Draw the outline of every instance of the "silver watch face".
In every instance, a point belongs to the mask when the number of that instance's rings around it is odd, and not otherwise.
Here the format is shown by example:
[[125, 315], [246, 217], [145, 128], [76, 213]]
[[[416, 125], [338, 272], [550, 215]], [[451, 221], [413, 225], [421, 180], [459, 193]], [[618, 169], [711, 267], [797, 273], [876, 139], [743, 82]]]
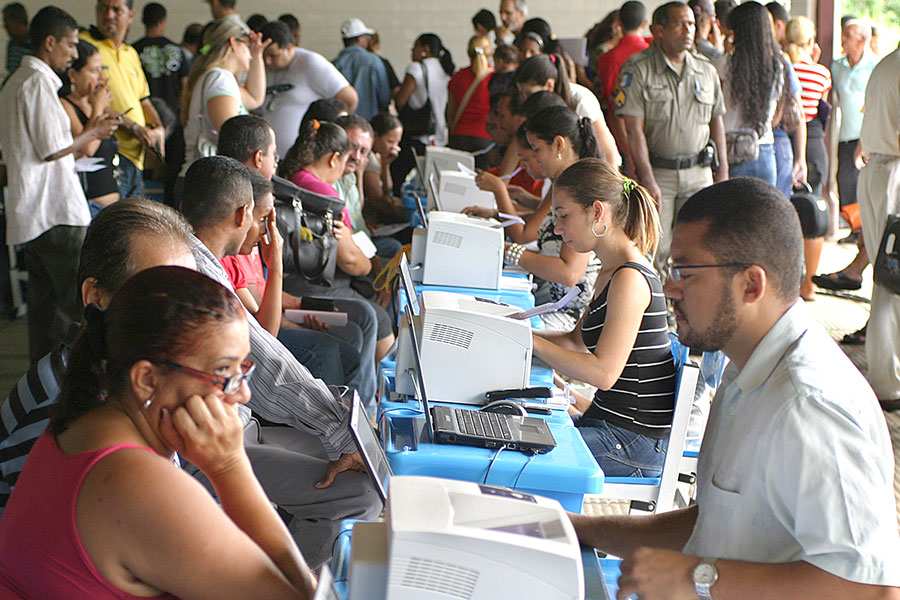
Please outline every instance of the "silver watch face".
[[705, 563], [706, 562], [700, 564], [693, 570], [693, 578], [695, 583], [702, 585], [710, 586], [715, 583], [718, 577], [717, 570], [713, 564]]

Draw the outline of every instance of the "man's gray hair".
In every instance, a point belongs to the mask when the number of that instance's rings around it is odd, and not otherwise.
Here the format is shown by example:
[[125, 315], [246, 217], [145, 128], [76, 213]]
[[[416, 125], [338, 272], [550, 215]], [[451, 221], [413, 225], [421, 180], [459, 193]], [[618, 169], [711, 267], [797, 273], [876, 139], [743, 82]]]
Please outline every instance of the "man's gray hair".
[[517, 10], [521, 11], [526, 18], [528, 15], [528, 7], [527, 0], [514, 0], [514, 3]]
[[847, 29], [852, 26], [857, 27], [860, 33], [865, 40], [869, 40], [872, 36], [872, 25], [868, 21], [860, 19], [849, 19], [844, 25], [844, 29]]

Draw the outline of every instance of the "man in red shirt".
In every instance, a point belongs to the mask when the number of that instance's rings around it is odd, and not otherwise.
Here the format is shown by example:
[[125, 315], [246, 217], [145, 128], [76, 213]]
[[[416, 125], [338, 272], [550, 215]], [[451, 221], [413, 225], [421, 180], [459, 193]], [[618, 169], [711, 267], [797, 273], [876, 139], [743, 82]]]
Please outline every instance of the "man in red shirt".
[[601, 102], [605, 102], [611, 111], [613, 109], [611, 98], [619, 72], [621, 66], [630, 56], [647, 48], [649, 44], [640, 34], [648, 24], [645, 5], [636, 0], [630, 0], [623, 4], [619, 11], [619, 18], [623, 31], [623, 37], [614, 48], [598, 57], [597, 72], [601, 88], [600, 92]]
[[603, 105], [607, 108], [607, 120], [627, 169], [632, 165], [624, 122], [621, 118], [615, 116], [613, 93], [621, 66], [631, 56], [648, 48], [649, 44], [641, 34], [648, 24], [645, 5], [636, 0], [629, 0], [623, 4], [619, 11], [618, 19], [623, 29], [623, 37], [613, 49], [599, 56], [597, 67], [597, 79], [600, 84], [599, 96]]

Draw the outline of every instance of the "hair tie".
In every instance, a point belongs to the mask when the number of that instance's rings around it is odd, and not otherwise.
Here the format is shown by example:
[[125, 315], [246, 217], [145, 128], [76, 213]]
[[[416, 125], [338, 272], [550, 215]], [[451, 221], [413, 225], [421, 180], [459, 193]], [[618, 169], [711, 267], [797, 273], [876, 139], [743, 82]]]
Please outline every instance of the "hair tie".
[[555, 54], [550, 54], [549, 57], [550, 61], [554, 64], [556, 64], [557, 60], [557, 58]]
[[213, 44], [206, 44], [201, 47], [198, 51], [201, 55], [207, 56], [210, 52], [213, 46]]
[[477, 54], [484, 55], [484, 48], [483, 48], [479, 46], [479, 47], [474, 48], [474, 53]]
[[106, 358], [106, 330], [104, 313], [97, 304], [93, 303], [87, 306], [84, 311], [86, 330], [87, 342], [94, 354], [100, 358]]
[[442, 57], [447, 53], [446, 49], [443, 47], [442, 46], [439, 52], [439, 56]]
[[633, 180], [627, 177], [623, 177], [623, 189], [625, 197], [629, 197], [632, 191], [637, 187], [637, 183]]
[[320, 122], [316, 119], [312, 119], [311, 122], [313, 130], [319, 130], [320, 126], [321, 126]]

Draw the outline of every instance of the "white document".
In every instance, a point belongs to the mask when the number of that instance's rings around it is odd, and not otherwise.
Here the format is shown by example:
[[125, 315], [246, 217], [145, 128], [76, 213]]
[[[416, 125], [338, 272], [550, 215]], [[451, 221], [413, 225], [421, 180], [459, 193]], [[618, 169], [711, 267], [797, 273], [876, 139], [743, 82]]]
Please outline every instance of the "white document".
[[461, 162], [457, 162], [457, 166], [459, 171], [467, 175], [476, 176], [477, 172], [465, 165]]
[[534, 308], [509, 315], [510, 318], [521, 320], [547, 313], [559, 310], [565, 306], [573, 299], [581, 293], [581, 289], [575, 285], [564, 297], [555, 302], [543, 304]]
[[497, 228], [505, 228], [515, 224], [519, 224], [524, 225], [525, 221], [517, 215], [513, 215], [500, 212], [498, 216], [500, 220], [499, 223], [493, 224], [490, 226]]
[[521, 166], [516, 168], [513, 172], [507, 175], [500, 176], [499, 178], [502, 180], [509, 180], [516, 176], [521, 170], [522, 172], [522, 168]]
[[358, 231], [352, 235], [353, 240], [367, 258], [371, 259], [376, 254], [377, 250], [372, 241], [364, 231]]
[[105, 168], [103, 157], [84, 157], [76, 160], [75, 163], [75, 168], [76, 172], [95, 172]]
[[328, 325], [337, 327], [346, 326], [348, 319], [347, 313], [337, 312], [296, 309], [287, 309], [284, 312], [286, 318], [295, 323], [300, 324], [304, 324], [306, 315], [310, 315], [315, 317], [320, 321]]

